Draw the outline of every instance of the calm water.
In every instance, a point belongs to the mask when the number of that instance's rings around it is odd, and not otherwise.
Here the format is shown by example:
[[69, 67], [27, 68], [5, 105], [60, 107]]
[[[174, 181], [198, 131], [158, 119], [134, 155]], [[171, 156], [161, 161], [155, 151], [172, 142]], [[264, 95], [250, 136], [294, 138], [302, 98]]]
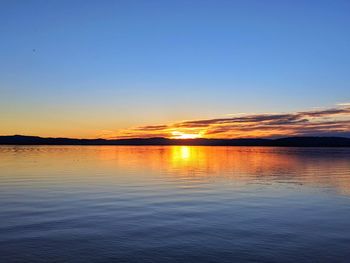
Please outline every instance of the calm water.
[[215, 147], [198, 147], [176, 146], [172, 147], [86, 146], [17, 146], [0, 146], [0, 262], [350, 262], [350, 149]]

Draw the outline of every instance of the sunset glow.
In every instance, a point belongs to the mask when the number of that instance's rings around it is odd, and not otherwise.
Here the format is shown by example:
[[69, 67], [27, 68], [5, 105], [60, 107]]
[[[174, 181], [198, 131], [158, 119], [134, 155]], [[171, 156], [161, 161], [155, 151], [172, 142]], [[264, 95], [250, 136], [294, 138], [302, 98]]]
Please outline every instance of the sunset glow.
[[290, 136], [349, 136], [350, 126], [350, 106], [347, 104], [340, 104], [330, 108], [314, 109], [294, 112], [268, 113], [237, 115], [226, 116], [217, 118], [188, 120], [162, 124], [142, 126], [111, 131], [105, 138], [139, 138], [162, 137], [176, 139], [215, 138], [268, 138]]
[[178, 131], [173, 131], [172, 134], [172, 138], [175, 139], [190, 139], [201, 138], [200, 133], [195, 134], [191, 134]]

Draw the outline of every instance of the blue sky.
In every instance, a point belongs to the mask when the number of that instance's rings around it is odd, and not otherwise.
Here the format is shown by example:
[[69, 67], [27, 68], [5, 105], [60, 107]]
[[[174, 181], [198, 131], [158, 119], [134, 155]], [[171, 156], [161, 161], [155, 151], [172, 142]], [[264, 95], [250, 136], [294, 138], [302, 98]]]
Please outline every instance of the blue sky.
[[101, 130], [113, 130], [133, 126], [163, 123], [202, 118], [214, 118], [233, 113], [287, 112], [311, 109], [315, 107], [331, 107], [338, 103], [350, 101], [350, 1], [149, 1], [0, 1], [0, 116], [3, 122], [0, 133], [21, 133], [47, 135], [93, 136]]

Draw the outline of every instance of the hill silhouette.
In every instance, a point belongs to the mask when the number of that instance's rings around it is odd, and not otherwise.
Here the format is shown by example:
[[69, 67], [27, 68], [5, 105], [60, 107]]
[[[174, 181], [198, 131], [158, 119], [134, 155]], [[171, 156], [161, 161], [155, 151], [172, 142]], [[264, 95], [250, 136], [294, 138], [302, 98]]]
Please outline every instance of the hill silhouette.
[[153, 138], [143, 138], [121, 139], [84, 139], [62, 138], [46, 138], [35, 136], [12, 135], [14, 136], [0, 136], [0, 144], [5, 145], [177, 145], [210, 146], [270, 146], [293, 147], [350, 147], [350, 138], [340, 137], [290, 137], [275, 139], [226, 139], [208, 139], [204, 138], [190, 139], [171, 139], [159, 137]]

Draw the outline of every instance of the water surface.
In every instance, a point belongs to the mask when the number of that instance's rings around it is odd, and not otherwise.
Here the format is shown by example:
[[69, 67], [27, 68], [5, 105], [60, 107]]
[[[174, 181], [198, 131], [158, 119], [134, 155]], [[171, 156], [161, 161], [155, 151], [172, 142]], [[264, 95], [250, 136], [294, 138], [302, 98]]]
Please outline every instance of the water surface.
[[248, 147], [133, 146], [0, 146], [0, 262], [349, 262], [350, 254], [350, 148], [282, 148]]

